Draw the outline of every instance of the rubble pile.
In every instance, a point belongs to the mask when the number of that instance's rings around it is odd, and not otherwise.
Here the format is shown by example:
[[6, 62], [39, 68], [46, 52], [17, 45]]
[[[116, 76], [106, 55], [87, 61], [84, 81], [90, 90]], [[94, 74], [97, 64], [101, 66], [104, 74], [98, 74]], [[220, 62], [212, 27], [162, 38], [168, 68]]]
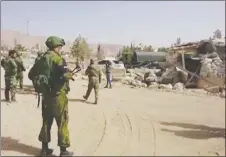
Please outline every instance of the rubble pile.
[[214, 52], [201, 57], [203, 58], [201, 62], [200, 76], [205, 77], [214, 78], [218, 77], [223, 78], [225, 77], [225, 63], [222, 61], [217, 53]]
[[183, 80], [181, 76], [182, 76], [181, 71], [179, 71], [174, 67], [167, 69], [161, 76], [157, 77], [158, 70], [148, 69], [148, 71], [146, 72], [143, 73], [145, 74], [135, 72], [135, 70], [131, 69], [126, 72], [128, 72], [126, 77], [124, 77], [121, 81], [123, 84], [130, 85], [134, 87], [139, 87], [139, 88], [143, 87], [147, 87], [151, 89], [160, 89], [173, 90], [182, 91], [185, 89], [184, 85], [181, 80]]

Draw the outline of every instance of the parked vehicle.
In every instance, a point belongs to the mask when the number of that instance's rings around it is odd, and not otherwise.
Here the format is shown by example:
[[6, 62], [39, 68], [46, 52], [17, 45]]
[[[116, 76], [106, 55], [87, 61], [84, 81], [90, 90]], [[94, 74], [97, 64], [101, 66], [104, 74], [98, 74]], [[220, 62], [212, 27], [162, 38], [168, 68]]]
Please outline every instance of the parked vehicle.
[[105, 60], [101, 60], [97, 62], [97, 64], [105, 74], [105, 67], [107, 62], [110, 62], [111, 63], [112, 73], [112, 77], [121, 77], [125, 76], [125, 74], [126, 70], [122, 61], [114, 60], [108, 59], [110, 60], [104, 59]]

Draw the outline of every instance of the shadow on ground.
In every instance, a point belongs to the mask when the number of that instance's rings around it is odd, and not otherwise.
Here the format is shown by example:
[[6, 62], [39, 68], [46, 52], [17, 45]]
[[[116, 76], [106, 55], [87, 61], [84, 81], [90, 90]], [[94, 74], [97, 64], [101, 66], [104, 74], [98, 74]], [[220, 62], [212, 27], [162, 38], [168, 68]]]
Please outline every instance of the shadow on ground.
[[170, 122], [162, 122], [159, 124], [170, 126], [175, 126], [180, 127], [186, 129], [190, 129], [188, 130], [175, 130], [165, 129], [161, 129], [162, 131], [171, 132], [178, 136], [184, 137], [186, 138], [197, 139], [201, 139], [218, 138], [225, 138], [225, 128], [209, 127], [211, 126], [202, 125], [190, 124], [186, 123]]
[[[31, 85], [25, 85], [24, 84], [23, 89], [17, 89], [16, 92], [18, 94], [22, 94], [26, 95], [31, 94], [32, 95], [36, 95], [35, 90], [34, 92], [34, 87]], [[6, 89], [2, 88], [0, 89], [3, 91]]]
[[81, 99], [68, 99], [68, 101], [75, 102], [81, 102], [86, 104], [90, 104], [94, 105], [94, 103], [86, 101], [87, 100]]
[[40, 155], [40, 151], [42, 151], [40, 149], [29, 145], [24, 144], [19, 142], [19, 140], [14, 139], [10, 137], [1, 137], [1, 151], [14, 151], [29, 155], [38, 156]]

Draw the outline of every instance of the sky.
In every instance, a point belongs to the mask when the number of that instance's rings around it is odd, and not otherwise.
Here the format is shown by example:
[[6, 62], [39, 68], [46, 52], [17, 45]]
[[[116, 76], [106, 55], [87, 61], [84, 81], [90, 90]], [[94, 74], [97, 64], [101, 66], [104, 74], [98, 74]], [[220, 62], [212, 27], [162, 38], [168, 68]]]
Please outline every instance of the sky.
[[40, 36], [48, 36], [52, 35], [61, 37], [67, 40], [73, 40], [80, 34], [85, 37], [89, 43], [127, 44], [133, 43], [137, 44], [141, 43], [158, 47], [161, 46], [168, 46], [175, 42], [179, 36], [183, 42], [195, 41], [208, 38], [213, 35], [213, 33], [216, 29], [220, 29], [225, 37], [225, 1], [147, 1], [32, 1], [1, 1], [1, 30], [14, 30], [26, 33], [27, 28], [26, 21], [29, 21], [28, 28], [29, 35]]

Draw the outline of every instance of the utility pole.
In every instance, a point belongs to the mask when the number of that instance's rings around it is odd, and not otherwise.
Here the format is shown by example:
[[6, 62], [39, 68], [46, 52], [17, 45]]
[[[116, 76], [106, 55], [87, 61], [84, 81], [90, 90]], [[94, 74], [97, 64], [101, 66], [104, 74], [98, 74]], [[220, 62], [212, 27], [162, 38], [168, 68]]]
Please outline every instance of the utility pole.
[[29, 34], [29, 20], [27, 20], [26, 23], [26, 33], [28, 37]]

